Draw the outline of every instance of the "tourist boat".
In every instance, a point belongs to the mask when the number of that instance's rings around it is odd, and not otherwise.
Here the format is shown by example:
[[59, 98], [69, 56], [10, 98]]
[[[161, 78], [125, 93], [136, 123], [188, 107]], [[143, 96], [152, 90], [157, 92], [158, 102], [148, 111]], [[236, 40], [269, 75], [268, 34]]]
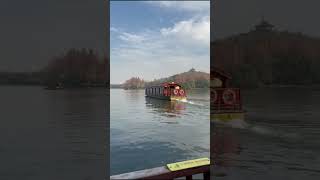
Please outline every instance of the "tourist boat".
[[223, 71], [217, 68], [211, 68], [211, 75], [213, 78], [211, 84], [210, 92], [211, 94], [211, 120], [219, 122], [227, 122], [235, 120], [244, 120], [244, 115], [245, 113], [242, 107], [242, 103], [240, 89], [238, 88], [234, 88], [228, 87], [227, 83], [231, 78], [232, 77]]
[[155, 98], [174, 101], [175, 100], [182, 101], [186, 101], [186, 93], [182, 86], [174, 82], [166, 83], [168, 82], [155, 86], [151, 86], [146, 88], [145, 91], [145, 96]]

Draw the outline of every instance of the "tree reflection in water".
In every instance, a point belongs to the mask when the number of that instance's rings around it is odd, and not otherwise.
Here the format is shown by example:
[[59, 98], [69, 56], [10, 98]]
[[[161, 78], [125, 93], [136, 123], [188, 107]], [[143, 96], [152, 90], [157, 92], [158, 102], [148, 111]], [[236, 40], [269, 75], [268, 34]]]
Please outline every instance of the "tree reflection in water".
[[180, 116], [186, 108], [185, 104], [183, 102], [164, 100], [154, 98], [146, 97], [146, 107], [149, 109], [154, 113], [158, 114], [158, 115], [167, 117], [171, 118], [180, 117]]

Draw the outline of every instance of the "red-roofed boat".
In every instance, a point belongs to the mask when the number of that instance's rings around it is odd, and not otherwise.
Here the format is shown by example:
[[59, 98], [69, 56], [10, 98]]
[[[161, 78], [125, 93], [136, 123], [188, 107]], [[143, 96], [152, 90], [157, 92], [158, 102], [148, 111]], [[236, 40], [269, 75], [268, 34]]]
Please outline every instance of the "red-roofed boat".
[[[222, 70], [215, 67], [211, 68], [211, 89], [210, 87], [211, 95], [211, 119], [215, 121], [222, 121], [226, 122], [234, 120], [244, 120], [245, 111], [243, 110], [240, 89], [238, 88], [234, 88], [228, 87], [228, 81], [233, 78], [231, 78], [231, 76]], [[218, 85], [214, 82], [220, 82]]]
[[146, 88], [145, 90], [145, 94], [147, 97], [158, 98], [158, 99], [171, 100], [186, 101], [186, 92], [181, 85], [178, 84], [174, 82], [169, 82], [171, 83], [166, 82], [156, 86], [151, 86]]

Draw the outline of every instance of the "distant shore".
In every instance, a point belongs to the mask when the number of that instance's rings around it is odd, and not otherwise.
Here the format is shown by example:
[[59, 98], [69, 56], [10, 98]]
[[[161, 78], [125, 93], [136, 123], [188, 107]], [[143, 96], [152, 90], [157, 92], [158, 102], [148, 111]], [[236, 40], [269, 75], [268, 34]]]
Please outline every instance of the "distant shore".
[[[110, 89], [116, 89], [131, 90], [143, 90], [146, 88], [130, 88], [126, 89], [122, 87], [111, 87], [110, 85]], [[185, 90], [190, 90], [205, 89], [211, 89], [208, 87], [205, 87], [201, 88], [194, 88], [187, 89]]]
[[41, 87], [45, 89], [49, 88], [54, 89], [76, 89], [93, 88], [108, 88], [107, 85], [101, 85], [103, 84], [96, 85], [87, 86], [89, 85], [70, 86], [63, 86], [58, 88], [56, 87], [50, 87], [44, 84], [40, 84], [24, 83], [0, 83], [0, 86], [26, 86]]
[[304, 85], [297, 85], [293, 84], [287, 85], [279, 85], [273, 84], [275, 85], [264, 85], [257, 88], [288, 88], [290, 87], [295, 88], [299, 88], [308, 87], [306, 88], [313, 87], [320, 87], [320, 84], [316, 84]]
[[[245, 87], [247, 86], [240, 87], [241, 88], [239, 89], [248, 90], [260, 89], [277, 88], [320, 88], [320, 84], [304, 85], [288, 84], [289, 85], [281, 84], [274, 84], [272, 85], [261, 85], [254, 87]], [[239, 88], [239, 87], [235, 86], [234, 85], [235, 88]], [[232, 86], [230, 86], [232, 87], [234, 86]]]

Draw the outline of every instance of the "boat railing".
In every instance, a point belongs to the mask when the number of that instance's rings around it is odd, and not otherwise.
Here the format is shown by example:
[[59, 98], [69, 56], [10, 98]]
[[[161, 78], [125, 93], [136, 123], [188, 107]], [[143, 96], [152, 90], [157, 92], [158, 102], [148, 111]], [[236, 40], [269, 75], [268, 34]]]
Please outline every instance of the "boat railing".
[[[240, 89], [238, 88], [222, 88], [218, 87], [220, 88], [211, 88], [211, 107], [214, 112], [223, 112], [230, 111], [234, 112], [238, 111], [242, 111], [242, 107]], [[231, 98], [226, 95], [226, 92], [230, 94], [234, 97], [231, 97]]]
[[210, 178], [210, 165], [203, 165], [205, 166], [200, 166], [181, 170], [175, 171], [170, 171], [166, 166], [158, 167], [150, 169], [143, 170], [127, 173], [116, 175], [110, 177], [111, 180], [115, 180], [122, 179], [120, 180], [127, 179], [137, 179], [154, 180], [158, 179], [159, 180], [172, 180], [177, 178], [181, 178], [185, 177], [186, 180], [192, 180], [194, 175], [200, 174], [200, 177], [202, 173], [202, 177], [205, 180], [209, 180]]

